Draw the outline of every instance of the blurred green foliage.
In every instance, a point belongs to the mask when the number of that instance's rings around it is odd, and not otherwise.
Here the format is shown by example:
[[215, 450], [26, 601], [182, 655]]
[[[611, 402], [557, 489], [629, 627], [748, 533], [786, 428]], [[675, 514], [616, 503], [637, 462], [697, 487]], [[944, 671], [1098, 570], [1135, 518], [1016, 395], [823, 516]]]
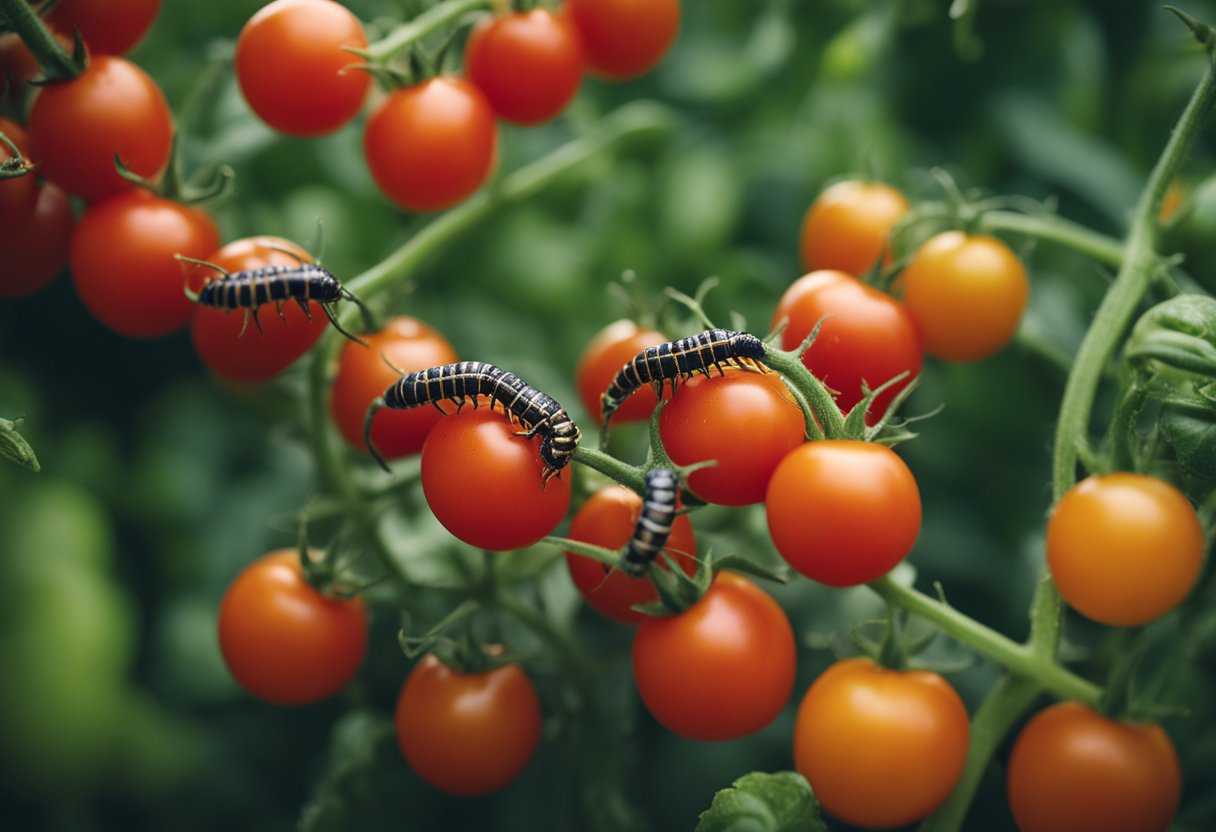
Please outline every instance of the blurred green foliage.
[[[215, 641], [215, 610], [225, 586], [245, 563], [295, 537], [296, 513], [310, 501], [312, 466], [301, 439], [299, 368], [261, 389], [235, 389], [205, 376], [184, 333], [153, 344], [120, 339], [88, 317], [65, 276], [34, 298], [0, 303], [0, 417], [26, 417], [22, 430], [42, 461], [42, 474], [0, 465], [0, 818], [7, 829], [287, 830], [302, 816], [309, 830], [380, 828], [532, 830], [586, 828], [569, 812], [569, 748], [548, 741], [521, 780], [498, 796], [459, 801], [442, 798], [408, 773], [385, 722], [408, 666], [395, 644], [396, 616], [379, 613], [366, 667], [343, 699], [301, 710], [276, 710], [251, 700], [227, 678]], [[564, 402], [575, 403], [573, 364], [592, 334], [617, 316], [648, 314], [679, 336], [697, 328], [661, 294], [666, 285], [690, 292], [711, 274], [721, 280], [707, 304], [715, 321], [766, 331], [777, 296], [799, 273], [796, 238], [803, 211], [831, 179], [864, 172], [894, 183], [916, 198], [941, 198], [927, 170], [945, 166], [965, 187], [1056, 200], [1061, 214], [1119, 235], [1142, 182], [1202, 69], [1202, 58], [1179, 23], [1153, 3], [1136, 0], [981, 0], [972, 23], [980, 57], [961, 60], [944, 2], [929, 0], [689, 0], [677, 48], [653, 75], [622, 86], [588, 80], [571, 114], [548, 127], [505, 130], [501, 169], [512, 169], [594, 126], [597, 115], [629, 100], [653, 96], [677, 110], [680, 128], [665, 146], [605, 158], [538, 199], [497, 216], [425, 267], [392, 307], [430, 322], [466, 356], [508, 367]], [[1023, 637], [1049, 499], [1049, 445], [1064, 374], [1049, 357], [1074, 350], [1108, 278], [1094, 263], [1047, 246], [1025, 247], [1034, 285], [1023, 341], [993, 360], [974, 366], [927, 365], [910, 411], [946, 406], [902, 450], [923, 489], [926, 525], [910, 561], [920, 574], [943, 584], [952, 605], [1013, 636]], [[313, 142], [279, 137], [253, 119], [236, 91], [230, 60], [236, 35], [259, 1], [168, 4], [134, 58], [162, 84], [177, 116], [187, 171], [228, 163], [237, 170], [237, 193], [216, 211], [227, 239], [263, 232], [307, 242], [318, 219], [325, 228], [327, 267], [349, 277], [374, 264], [427, 221], [401, 214], [377, 194], [362, 163], [359, 126]], [[628, 672], [629, 632], [582, 609], [560, 566], [542, 571], [535, 600], [571, 622], [600, 662], [616, 728], [628, 735], [626, 792], [654, 829], [691, 829], [716, 792], [749, 771], [790, 769], [792, 709], [751, 739], [707, 746], [669, 736], [639, 708]], [[1216, 714], [1211, 706], [1216, 624], [1197, 614], [1189, 638], [1208, 673], [1191, 673], [1175, 695], [1193, 705], [1189, 718], [1169, 720], [1188, 779], [1180, 831], [1216, 826]], [[864, 590], [833, 591], [796, 580], [774, 590], [804, 641], [796, 696], [830, 660], [842, 626], [883, 614], [881, 604]], [[708, 509], [695, 518], [704, 547], [771, 560], [762, 511]], [[998, 756], [978, 797], [970, 829], [1010, 830]], [[425, 512], [398, 531], [423, 553], [456, 548]], [[1098, 628], [1071, 621], [1069, 654], [1097, 660], [1114, 649]], [[973, 708], [999, 674], [982, 661], [951, 679]], [[1207, 127], [1189, 165], [1193, 181], [1214, 173], [1213, 130]], [[350, 4], [369, 22], [422, 4], [363, 0]], [[561, 693], [541, 665], [538, 684], [549, 706]], [[636, 449], [641, 430], [621, 429], [617, 450]], [[1216, 2], [1178, 4], [1216, 22]], [[1213, 286], [1210, 262], [1195, 254], [1196, 279]], [[631, 307], [612, 288], [627, 271]], [[582, 494], [597, 483], [580, 473]], [[433, 621], [446, 609], [416, 612]]]

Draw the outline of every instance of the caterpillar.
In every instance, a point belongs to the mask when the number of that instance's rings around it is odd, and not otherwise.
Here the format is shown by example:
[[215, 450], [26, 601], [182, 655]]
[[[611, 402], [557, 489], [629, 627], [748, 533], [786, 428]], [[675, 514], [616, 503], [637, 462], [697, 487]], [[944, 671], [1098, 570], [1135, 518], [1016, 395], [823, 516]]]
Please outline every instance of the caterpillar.
[[640, 578], [645, 574], [649, 565], [658, 555], [663, 548], [671, 531], [675, 517], [679, 480], [674, 471], [664, 466], [647, 471], [644, 479], [645, 487], [641, 514], [621, 559], [620, 569], [631, 577]]

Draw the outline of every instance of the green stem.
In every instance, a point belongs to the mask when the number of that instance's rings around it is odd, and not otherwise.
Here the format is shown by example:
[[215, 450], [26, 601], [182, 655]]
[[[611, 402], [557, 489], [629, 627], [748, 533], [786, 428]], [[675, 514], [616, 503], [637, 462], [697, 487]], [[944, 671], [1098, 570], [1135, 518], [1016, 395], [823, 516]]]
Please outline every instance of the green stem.
[[413, 19], [397, 28], [386, 37], [369, 46], [365, 51], [370, 62], [384, 63], [399, 51], [458, 20], [465, 15], [475, 11], [492, 8], [492, 0], [448, 0], [430, 8]]
[[1157, 217], [1163, 195], [1188, 150], [1216, 94], [1216, 66], [1210, 58], [1203, 77], [1188, 103], [1152, 172], [1137, 204], [1125, 246], [1122, 265], [1105, 296], [1079, 349], [1065, 388], [1056, 431], [1053, 464], [1053, 490], [1057, 500], [1076, 482], [1077, 440], [1087, 435], [1093, 403], [1104, 368], [1117, 346], [1161, 262], [1156, 252], [1158, 232]]
[[1031, 646], [1021, 644], [938, 601], [915, 590], [898, 584], [887, 575], [867, 585], [886, 600], [930, 621], [950, 636], [1000, 663], [1014, 673], [1029, 679], [1063, 698], [1095, 704], [1101, 695], [1100, 688], [1065, 669]]
[[804, 365], [798, 351], [785, 351], [774, 348], [766, 344], [764, 356], [760, 360], [764, 365], [780, 374], [789, 386], [795, 390], [810, 406], [824, 436], [829, 439], [836, 439], [844, 436], [844, 418], [834, 399], [823, 383]]
[[83, 68], [64, 51], [27, 0], [0, 0], [0, 11], [9, 28], [18, 34], [47, 76], [50, 80], [68, 80], [79, 75]]
[[644, 472], [641, 468], [627, 464], [599, 450], [580, 445], [576, 450], [573, 457], [574, 461], [578, 462], [601, 473], [641, 494], [645, 492]]
[[1096, 261], [1117, 268], [1124, 262], [1124, 245], [1120, 240], [1099, 233], [1079, 224], [1053, 214], [1034, 215], [1011, 211], [988, 211], [981, 214], [978, 219], [979, 228], [987, 233], [1004, 232], [1019, 234], [1039, 240], [1055, 243], [1084, 255]]

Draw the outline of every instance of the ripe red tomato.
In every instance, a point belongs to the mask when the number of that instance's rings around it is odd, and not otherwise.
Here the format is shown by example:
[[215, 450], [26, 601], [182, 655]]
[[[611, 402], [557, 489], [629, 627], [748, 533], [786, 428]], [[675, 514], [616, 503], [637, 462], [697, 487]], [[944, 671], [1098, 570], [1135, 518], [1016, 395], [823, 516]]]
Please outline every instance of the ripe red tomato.
[[1026, 305], [1029, 289], [1025, 269], [1010, 249], [998, 239], [984, 235], [970, 236], [960, 231], [948, 231], [931, 238], [918, 249], [900, 277], [907, 309], [917, 323], [926, 352], [943, 360], [972, 361], [988, 357], [1002, 348], [1013, 338]]
[[466, 43], [465, 70], [470, 81], [480, 89], [498, 117], [517, 124], [532, 125], [550, 120], [563, 110], [577, 92], [582, 79], [583, 59], [578, 33], [567, 17], [542, 8], [535, 8], [530, 11], [510, 13], [485, 19], [473, 28]]
[[[66, 266], [68, 249], [75, 222], [70, 198], [60, 189], [51, 183], [36, 185], [33, 173], [0, 183], [0, 298], [16, 298], [32, 294], [47, 285]], [[7, 149], [0, 149], [0, 158], [8, 158]], [[6, 135], [15, 136], [6, 129]]]
[[1032, 832], [1163, 832], [1170, 826], [1181, 797], [1181, 771], [1175, 748], [1166, 733], [1157, 724], [1114, 721], [1077, 702], [1062, 702], [1039, 713], [1029, 721], [1016, 740], [1009, 761], [1006, 783], [1010, 805], [1019, 830]]
[[129, 170], [149, 180], [159, 175], [169, 158], [172, 141], [172, 123], [168, 105], [156, 82], [139, 67], [123, 58], [103, 55], [92, 59], [82, 73], [74, 79], [43, 85], [30, 113], [29, 130], [34, 155], [41, 163], [40, 172], [68, 192], [93, 202], [132, 186], [115, 171], [116, 154]]
[[822, 325], [815, 341], [803, 356], [803, 362], [820, 380], [837, 392], [837, 403], [845, 414], [862, 398], [862, 381], [873, 389], [906, 371], [910, 374], [908, 379], [886, 390], [873, 401], [867, 412], [867, 423], [872, 424], [882, 416], [895, 395], [919, 373], [923, 362], [921, 340], [912, 318], [902, 303], [841, 271], [813, 271], [794, 282], [781, 297], [772, 321], [775, 327], [782, 318], [790, 319], [782, 338], [782, 347], [788, 350], [797, 347], [822, 318]]
[[[650, 579], [633, 579], [620, 570], [607, 571], [603, 565], [593, 559], [567, 551], [566, 558], [571, 578], [580, 592], [592, 607], [605, 616], [630, 624], [640, 623], [646, 616], [631, 607], [657, 600], [657, 593]], [[567, 536], [571, 539], [614, 549], [624, 546], [632, 536], [641, 513], [642, 499], [636, 492], [622, 486], [609, 486], [595, 493], [578, 511], [573, 519]], [[675, 520], [663, 552], [676, 560], [688, 575], [695, 573], [697, 549], [691, 523], [686, 515], [678, 515]]]
[[185, 324], [195, 308], [184, 292], [186, 270], [174, 254], [204, 259], [220, 245], [219, 229], [206, 212], [156, 196], [134, 187], [90, 206], [84, 213], [71, 241], [70, 262], [78, 296], [91, 313], [110, 329], [129, 337], [154, 338], [174, 332]]
[[766, 506], [768, 525], [775, 547], [793, 568], [816, 581], [838, 587], [859, 585], [880, 578], [908, 554], [921, 527], [921, 504], [917, 482], [903, 461], [888, 447], [867, 442], [823, 440], [802, 444], [779, 463], [767, 487]]
[[[641, 327], [631, 320], [619, 320], [610, 324], [595, 335], [581, 356], [576, 371], [576, 377], [579, 395], [588, 413], [597, 421], [601, 412], [601, 397], [624, 365], [646, 348], [666, 342], [667, 338], [660, 331]], [[647, 384], [627, 398], [613, 414], [609, 422], [613, 425], [648, 420], [658, 402], [652, 388]], [[665, 390], [664, 399], [670, 395]]]
[[415, 212], [443, 210], [471, 196], [488, 179], [495, 161], [497, 150], [497, 130], [493, 110], [479, 89], [464, 79], [451, 76], [440, 76], [410, 87], [394, 90], [369, 117], [364, 138], [364, 152], [372, 175], [381, 191], [400, 207]]
[[950, 795], [964, 770], [969, 743], [969, 718], [960, 696], [939, 674], [925, 671], [897, 671], [884, 668], [863, 657], [837, 662], [820, 675], [809, 688], [800, 705], [794, 731], [795, 768], [806, 777], [824, 809], [848, 823], [867, 828], [901, 827], [930, 815]]
[[681, 14], [678, 0], [567, 0], [566, 9], [581, 38], [588, 68], [595, 74], [608, 79], [623, 80], [642, 75], [654, 67], [668, 51], [678, 32]]
[[483, 795], [501, 789], [517, 778], [527, 765], [538, 745], [541, 727], [541, 711], [534, 687], [519, 665], [513, 663], [478, 673], [463, 673], [450, 669], [431, 653], [414, 667], [402, 688], [397, 701], [395, 719], [398, 742], [405, 760], [419, 777], [440, 791], [459, 796]]
[[688, 488], [704, 500], [723, 505], [745, 505], [762, 501], [769, 479], [782, 459], [805, 440], [805, 418], [802, 411], [777, 374], [733, 371], [721, 377], [694, 376], [680, 385], [659, 416], [660, 435], [668, 455], [679, 466], [707, 460], [716, 460], [718, 465], [694, 471], [687, 480]]
[[567, 513], [570, 501], [570, 473], [565, 471], [542, 488], [542, 475], [545, 469], [539, 455], [541, 437], [526, 439], [517, 435], [521, 428], [508, 422], [506, 416], [484, 405], [475, 411], [470, 405], [459, 413], [446, 416], [431, 431], [424, 444], [421, 457], [422, 484], [426, 501], [441, 524], [460, 540], [483, 549], [501, 551], [527, 547], [554, 530]]
[[694, 740], [729, 740], [752, 734], [771, 722], [785, 706], [793, 687], [797, 652], [792, 629], [781, 607], [759, 587], [739, 575], [719, 572], [707, 593], [694, 605], [679, 615], [646, 617], [638, 628], [633, 645], [633, 669], [640, 696], [651, 714], [672, 733]]
[[344, 599], [326, 597], [304, 580], [297, 550], [284, 549], [271, 552], [244, 569], [227, 589], [219, 610], [219, 643], [227, 666], [238, 683], [253, 696], [276, 705], [302, 705], [321, 701], [340, 691], [356, 673], [362, 661], [367, 641], [367, 625], [364, 604], [360, 598]]
[[[200, 360], [214, 373], [227, 379], [255, 382], [272, 378], [308, 351], [322, 335], [328, 325], [327, 317], [315, 303], [310, 303], [311, 322], [294, 301], [283, 305], [286, 323], [279, 319], [273, 305], [263, 306], [259, 312], [263, 330], [260, 334], [251, 320], [242, 335], [244, 310], [229, 311], [197, 305], [191, 321], [191, 337]], [[312, 260], [311, 254], [290, 241], [270, 235], [236, 240], [202, 259], [231, 273], [271, 265], [295, 266]], [[188, 284], [196, 291], [205, 279], [216, 279], [215, 271], [198, 266], [187, 277]]]
[[1204, 563], [1204, 532], [1196, 514], [1186, 497], [1174, 486], [1150, 476], [1123, 472], [1089, 477], [1071, 488], [1056, 505], [1047, 525], [1047, 563], [1064, 600], [1085, 616], [1111, 626], [1138, 626], [1158, 618], [1176, 607], [1194, 587]]
[[127, 52], [141, 40], [151, 26], [160, 10], [161, 0], [58, 0], [47, 15], [47, 22], [60, 32], [71, 33], [73, 29], [78, 30], [92, 53], [117, 55]]
[[[342, 436], [353, 447], [366, 451], [363, 437], [364, 421], [369, 405], [400, 377], [385, 361], [407, 373], [456, 362], [458, 358], [454, 349], [444, 337], [425, 323], [407, 316], [398, 316], [389, 320], [379, 332], [361, 334], [368, 347], [351, 342], [345, 344], [339, 358], [338, 369], [331, 391], [331, 414]], [[379, 410], [374, 420], [371, 432], [372, 441], [386, 460], [420, 452], [428, 434], [444, 415], [428, 406], [405, 410]]]
[[808, 271], [823, 270], [839, 270], [855, 276], [863, 275], [886, 253], [885, 261], [889, 262], [888, 235], [895, 223], [907, 213], [909, 206], [903, 195], [896, 189], [883, 183], [845, 180], [828, 187], [815, 199], [804, 218], [800, 236], [800, 251], [802, 264]]
[[355, 68], [362, 61], [343, 47], [365, 48], [369, 45], [360, 20], [349, 10], [333, 0], [276, 0], [257, 11], [243, 27], [236, 45], [235, 68], [240, 89], [251, 109], [269, 126], [286, 134], [303, 137], [316, 136], [336, 131], [356, 116], [362, 107], [372, 80], [366, 72]]

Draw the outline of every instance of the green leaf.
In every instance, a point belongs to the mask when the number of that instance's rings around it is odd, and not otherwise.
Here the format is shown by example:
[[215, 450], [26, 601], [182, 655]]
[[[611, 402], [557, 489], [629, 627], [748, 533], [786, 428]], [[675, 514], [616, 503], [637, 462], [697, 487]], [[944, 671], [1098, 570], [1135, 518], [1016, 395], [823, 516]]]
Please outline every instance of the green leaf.
[[1216, 423], [1213, 419], [1174, 409], [1168, 409], [1162, 412], [1160, 424], [1162, 434], [1173, 448], [1180, 466], [1189, 479], [1198, 483], [1200, 493], [1210, 490], [1216, 479]]
[[765, 773], [755, 771], [736, 780], [730, 788], [719, 791], [715, 796], [711, 807], [701, 815], [695, 832], [827, 832], [827, 828], [820, 816], [817, 801], [806, 778], [794, 772]]
[[1189, 295], [1183, 294], [1158, 304], [1147, 311], [1136, 323], [1125, 351], [1125, 358], [1135, 366], [1152, 361], [1207, 378], [1216, 378], [1216, 299], [1201, 295]]

